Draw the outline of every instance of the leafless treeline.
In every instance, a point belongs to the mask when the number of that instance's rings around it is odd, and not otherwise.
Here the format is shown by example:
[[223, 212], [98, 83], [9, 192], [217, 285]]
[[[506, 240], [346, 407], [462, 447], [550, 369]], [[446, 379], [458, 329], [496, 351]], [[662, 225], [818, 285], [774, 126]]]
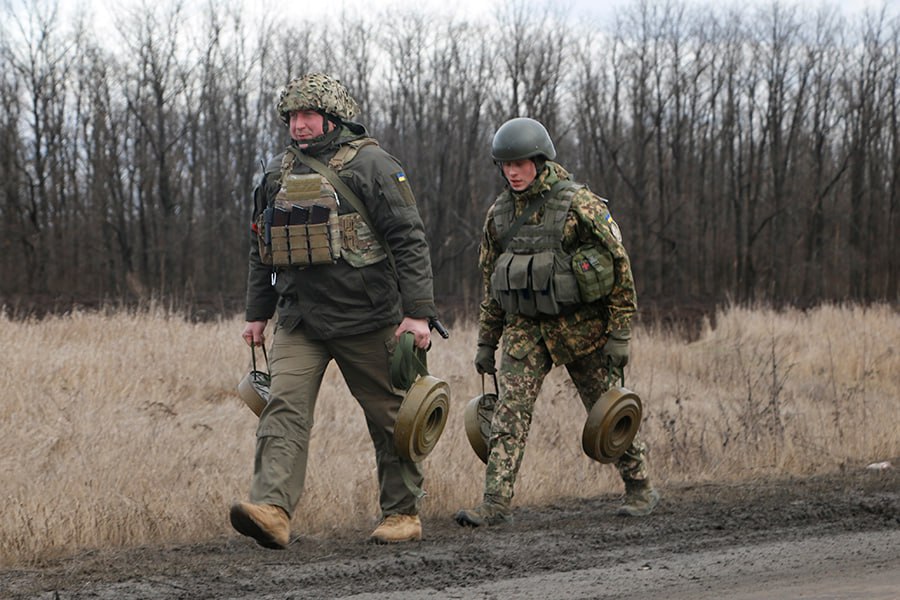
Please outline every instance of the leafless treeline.
[[643, 302], [765, 301], [806, 304], [828, 299], [897, 300], [900, 271], [900, 20], [888, 10], [849, 20], [827, 11], [805, 12], [796, 5], [775, 3], [762, 10], [698, 12], [679, 3], [636, 2], [613, 23], [588, 24], [528, 2], [498, 2], [496, 16], [478, 21], [413, 13], [309, 21], [287, 26], [273, 13], [251, 20], [237, 10], [217, 9], [188, 19], [180, 4], [144, 8], [121, 16], [107, 39], [99, 39], [86, 21], [63, 20], [52, 5], [37, 1], [4, 15], [0, 48], [0, 164], [2, 253], [0, 257], [0, 294], [3, 298], [34, 297], [84, 301], [157, 296], [187, 303], [217, 301], [231, 308], [243, 291], [251, 191], [265, 161], [288, 140], [272, 109], [275, 91], [291, 77], [315, 69], [335, 74], [347, 85], [363, 107], [362, 121], [406, 167], [429, 231], [439, 300], [444, 308], [472, 312], [480, 293], [475, 261], [483, 215], [502, 182], [488, 155], [491, 133], [505, 119], [523, 114], [543, 121], [557, 141], [561, 162], [609, 202], [626, 238]]

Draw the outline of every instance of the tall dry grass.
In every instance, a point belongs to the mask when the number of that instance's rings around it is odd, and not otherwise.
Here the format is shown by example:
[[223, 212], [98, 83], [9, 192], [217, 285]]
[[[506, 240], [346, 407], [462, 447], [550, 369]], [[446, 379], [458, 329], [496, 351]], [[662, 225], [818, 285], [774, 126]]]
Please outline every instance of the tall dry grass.
[[[238, 399], [234, 388], [248, 366], [249, 353], [239, 337], [241, 319], [193, 325], [161, 308], [138, 312], [78, 313], [43, 320], [13, 321], [0, 316], [0, 386], [0, 463], [5, 501], [0, 517], [0, 565], [26, 565], [86, 548], [197, 541], [230, 534], [227, 506], [246, 495], [252, 466], [256, 417]], [[900, 315], [890, 307], [825, 306], [811, 311], [730, 308], [720, 312], [695, 343], [687, 343], [670, 332], [643, 328], [635, 332], [627, 385], [642, 396], [646, 415], [641, 434], [649, 444], [652, 476], [663, 489], [667, 482], [733, 480], [772, 474], [808, 474], [900, 456]], [[335, 369], [329, 369], [317, 408], [306, 494], [297, 510], [292, 528], [307, 535], [323, 535], [338, 529], [367, 533], [378, 513], [374, 458], [362, 415]], [[593, 462], [581, 453], [580, 436], [585, 416], [564, 369], [553, 370], [537, 404], [531, 437], [519, 479], [516, 502], [521, 505], [620, 491], [614, 468]], [[449, 341], [437, 339], [428, 359], [432, 373], [450, 382], [453, 402], [446, 430], [433, 454], [425, 460], [427, 496], [422, 505], [425, 521], [448, 518], [458, 508], [478, 502], [484, 469], [467, 444], [463, 423], [464, 404], [482, 389], [471, 363], [476, 334], [473, 326], [455, 327]]]

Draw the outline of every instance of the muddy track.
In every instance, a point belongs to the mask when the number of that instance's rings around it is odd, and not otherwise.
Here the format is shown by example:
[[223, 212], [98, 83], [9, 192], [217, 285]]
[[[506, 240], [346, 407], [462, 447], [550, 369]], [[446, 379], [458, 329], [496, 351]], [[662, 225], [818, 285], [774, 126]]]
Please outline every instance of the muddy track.
[[611, 496], [574, 499], [550, 506], [518, 508], [512, 525], [480, 530], [459, 528], [450, 517], [426, 519], [424, 542], [390, 547], [367, 544], [368, 531], [344, 531], [331, 538], [312, 538], [301, 535], [286, 551], [265, 550], [236, 535], [198, 545], [87, 553], [35, 569], [0, 571], [0, 598], [80, 599], [257, 598], [305, 599], [310, 598], [408, 599], [429, 598], [736, 598], [795, 597], [900, 598], [900, 469], [877, 473], [858, 469], [806, 479], [764, 480], [736, 484], [675, 486], [663, 490], [663, 500], [654, 515], [643, 519], [620, 518], [613, 514], [617, 499]]

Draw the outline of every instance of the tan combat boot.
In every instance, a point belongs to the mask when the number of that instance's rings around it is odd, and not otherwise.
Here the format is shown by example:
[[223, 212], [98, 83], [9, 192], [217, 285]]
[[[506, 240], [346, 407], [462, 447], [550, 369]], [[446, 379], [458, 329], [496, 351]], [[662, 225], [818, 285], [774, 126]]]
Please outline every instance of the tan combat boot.
[[509, 523], [512, 521], [512, 513], [508, 501], [504, 501], [491, 497], [486, 497], [484, 501], [476, 507], [471, 509], [464, 509], [457, 512], [454, 518], [459, 525], [472, 527], [491, 526]]
[[659, 502], [660, 495], [652, 486], [648, 480], [624, 480], [626, 491], [623, 501], [623, 505], [618, 509], [617, 514], [621, 516], [628, 516], [635, 517], [646, 516], [650, 514]]
[[265, 504], [255, 504], [247, 502], [239, 502], [231, 506], [230, 517], [231, 523], [235, 530], [242, 534], [253, 538], [261, 546], [273, 549], [285, 549], [289, 543], [290, 535], [290, 521], [286, 511], [277, 506]]
[[370, 539], [372, 542], [384, 544], [414, 541], [418, 541], [422, 539], [422, 528], [420, 518], [416, 515], [391, 514], [385, 517], [371, 535]]

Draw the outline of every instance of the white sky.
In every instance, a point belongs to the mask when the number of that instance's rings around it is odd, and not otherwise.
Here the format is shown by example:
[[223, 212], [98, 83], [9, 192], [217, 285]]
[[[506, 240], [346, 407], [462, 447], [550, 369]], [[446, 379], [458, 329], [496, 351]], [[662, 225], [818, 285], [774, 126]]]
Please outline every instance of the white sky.
[[[493, 12], [507, 4], [510, 0], [0, 0], [0, 16], [5, 21], [11, 15], [20, 22], [28, 20], [27, 15], [34, 4], [43, 5], [58, 3], [63, 29], [79, 9], [87, 12], [94, 33], [101, 42], [108, 43], [113, 51], [123, 41], [115, 31], [116, 19], [147, 6], [162, 9], [162, 14], [176, 2], [181, 1], [188, 25], [180, 28], [183, 33], [191, 31], [190, 17], [205, 15], [210, 4], [223, 11], [225, 6], [238, 7], [246, 16], [246, 23], [253, 25], [264, 11], [268, 14], [281, 14], [290, 21], [339, 19], [343, 12], [352, 17], [388, 14], [402, 14], [417, 11], [427, 16], [490, 21]], [[616, 13], [627, 7], [636, 5], [640, 0], [526, 0], [540, 12], [545, 7], [567, 12], [574, 22], [592, 24], [602, 31], [614, 26]], [[778, 0], [782, 5], [800, 7], [812, 12], [823, 6], [834, 7], [852, 21], [866, 10], [878, 10], [884, 6], [892, 18], [900, 15], [900, 0]], [[774, 0], [682, 0], [692, 7], [768, 7]], [[17, 28], [12, 21], [1, 28], [15, 35]], [[666, 0], [646, 0], [661, 3]], [[398, 25], [402, 27], [402, 19], [398, 19]]]
[[[271, 12], [287, 9], [285, 18], [298, 21], [307, 18], [338, 18], [342, 10], [353, 16], [357, 16], [386, 11], [404, 12], [417, 9], [427, 14], [465, 18], [489, 17], [491, 12], [503, 4], [503, 0], [259, 0], [212, 0], [215, 6], [236, 4], [249, 14], [257, 14], [263, 10]], [[565, 8], [580, 21], [588, 21], [611, 25], [616, 11], [639, 0], [544, 0], [549, 6]], [[96, 27], [102, 32], [112, 26], [112, 16], [122, 11], [124, 7], [170, 3], [176, 0], [58, 0], [64, 12], [71, 12], [78, 6], [87, 6], [93, 15]], [[791, 5], [795, 4], [814, 9], [824, 4], [834, 6], [848, 16], [859, 14], [866, 9], [877, 9], [886, 4], [891, 14], [900, 13], [900, 0], [779, 0], [784, 4]], [[689, 4], [701, 6], [750, 5], [767, 6], [772, 0], [688, 0]], [[182, 0], [187, 13], [204, 12], [210, 0]], [[4, 4], [18, 5], [30, 0], [0, 0]]]
[[[483, 15], [501, 4], [495, 0], [335, 0], [331, 2], [304, 2], [304, 10], [325, 14], [329, 9], [338, 12], [342, 6], [352, 11], [362, 11], [385, 8], [399, 8], [421, 7], [428, 12], [439, 12], [446, 11], [458, 15]], [[620, 6], [636, 3], [636, 0], [543, 0], [548, 5], [569, 8], [573, 14], [579, 17], [604, 19], [612, 16]], [[868, 7], [876, 8], [882, 6], [883, 0], [825, 0], [825, 3], [835, 6], [848, 14], [860, 11]], [[738, 5], [768, 5], [772, 0], [696, 0], [689, 3], [701, 5], [707, 4], [713, 6], [733, 4]], [[820, 6], [823, 2], [819, 0], [780, 0], [785, 4], [809, 5], [814, 8]], [[886, 4], [895, 8], [900, 7], [900, 0], [887, 0]], [[260, 4], [260, 0], [246, 0], [251, 4]]]

